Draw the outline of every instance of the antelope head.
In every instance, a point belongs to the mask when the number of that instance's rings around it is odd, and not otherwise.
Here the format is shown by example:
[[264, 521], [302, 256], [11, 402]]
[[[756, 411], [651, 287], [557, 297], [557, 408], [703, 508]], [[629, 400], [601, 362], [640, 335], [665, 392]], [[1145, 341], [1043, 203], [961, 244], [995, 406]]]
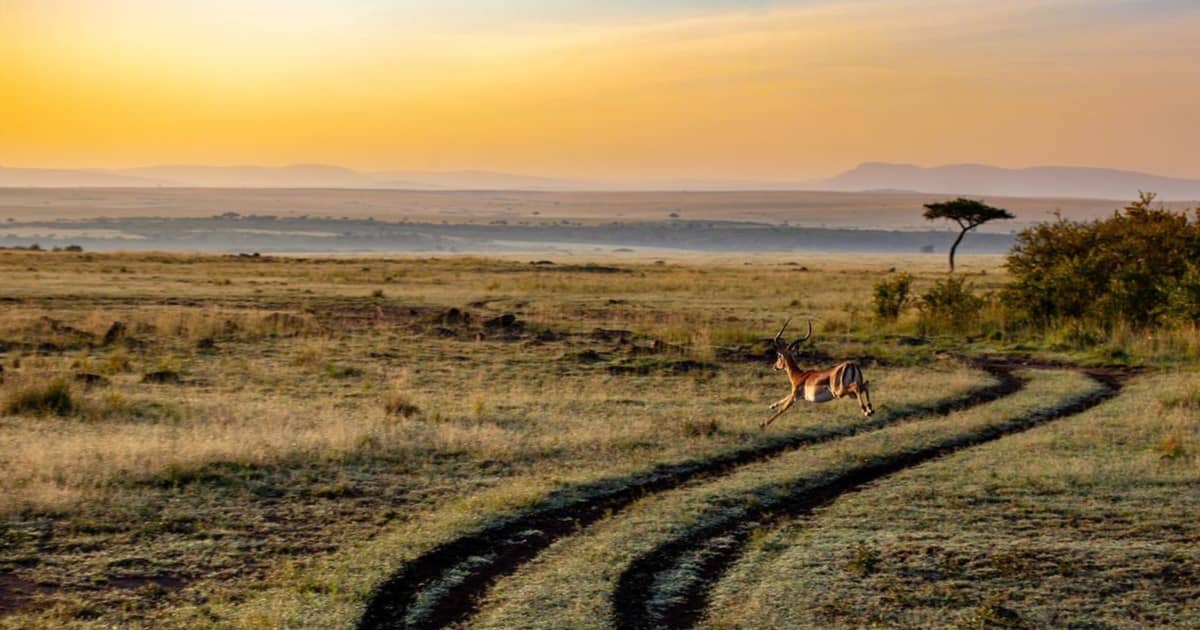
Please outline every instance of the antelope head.
[[786, 357], [793, 357], [800, 344], [810, 338], [813, 332], [811, 319], [808, 323], [808, 332], [804, 337], [797, 339], [789, 344], [784, 342], [782, 336], [787, 327], [790, 322], [790, 317], [783, 325], [772, 341], [772, 345], [777, 355], [777, 359], [773, 366], [774, 370], [784, 370], [786, 367]]

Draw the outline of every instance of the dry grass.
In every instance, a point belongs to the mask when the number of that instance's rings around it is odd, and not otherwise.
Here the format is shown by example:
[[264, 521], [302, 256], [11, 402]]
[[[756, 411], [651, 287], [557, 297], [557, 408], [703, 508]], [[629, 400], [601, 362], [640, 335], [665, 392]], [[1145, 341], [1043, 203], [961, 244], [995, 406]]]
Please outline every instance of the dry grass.
[[396, 415], [406, 418], [411, 418], [421, 413], [421, 408], [417, 405], [409, 383], [409, 374], [407, 370], [401, 370], [393, 380], [392, 389], [385, 395], [383, 403], [385, 412], [390, 415]]
[[187, 398], [177, 401], [180, 417], [163, 422], [130, 422], [135, 403], [110, 398], [108, 404], [117, 408], [119, 417], [110, 420], [82, 423], [70, 419], [12, 423], [0, 436], [0, 447], [10, 454], [0, 465], [0, 514], [65, 509], [80, 501], [99, 499], [132, 482], [172, 483], [186, 478], [209, 463], [220, 462], [249, 466], [273, 463], [293, 457], [344, 458], [369, 441], [378, 447], [401, 451], [421, 447], [408, 439], [403, 428], [379, 412], [347, 417], [331, 402], [300, 406], [282, 399], [241, 400], [223, 404]]
[[[855, 357], [866, 365], [879, 410], [950, 396], [981, 382], [981, 374], [937, 357], [941, 350], [962, 348], [960, 338], [911, 345], [904, 319], [893, 327], [876, 325], [867, 314], [871, 288], [892, 264], [911, 264], [921, 286], [942, 276], [940, 260], [808, 256], [614, 261], [617, 273], [532, 267], [525, 259], [415, 258], [242, 259], [214, 256], [0, 252], [7, 301], [0, 303], [0, 402], [62, 377], [73, 405], [65, 415], [39, 413], [36, 407], [6, 405], [0, 421], [0, 573], [39, 587], [20, 615], [0, 614], [0, 626], [341, 626], [353, 618], [374, 581], [421, 551], [568, 485], [637, 472], [662, 463], [704, 457], [815, 427], [859, 421], [853, 402], [797, 409], [759, 433], [766, 405], [786, 393], [785, 380], [754, 358], [784, 316], [817, 318], [814, 356]], [[1179, 422], [1156, 433], [1147, 447], [1163, 463], [1192, 461], [1198, 450], [1191, 425]], [[1004, 283], [995, 258], [964, 259], [963, 268], [989, 271], [978, 280], [990, 287]], [[510, 332], [487, 331], [479, 321], [512, 312], [525, 327]], [[1185, 391], [1170, 389], [1172, 414], [1193, 414], [1199, 406]], [[451, 306], [473, 315], [470, 324], [447, 324], [441, 316]], [[167, 370], [178, 382], [147, 382], [146, 374]], [[151, 577], [167, 584], [156, 596], [142, 590]], [[125, 333], [105, 340], [117, 320]]]

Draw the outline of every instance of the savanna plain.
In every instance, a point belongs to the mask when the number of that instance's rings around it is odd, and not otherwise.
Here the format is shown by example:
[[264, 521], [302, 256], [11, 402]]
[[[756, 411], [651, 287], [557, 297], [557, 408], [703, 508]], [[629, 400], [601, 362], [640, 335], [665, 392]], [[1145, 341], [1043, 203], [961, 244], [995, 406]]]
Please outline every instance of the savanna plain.
[[[1084, 348], [1065, 335], [1015, 336], [993, 328], [943, 331], [912, 306], [884, 321], [871, 308], [878, 284], [907, 271], [918, 294], [947, 277], [942, 256], [752, 255], [649, 257], [286, 256], [0, 251], [0, 627], [719, 627], [1196, 627], [1200, 620], [1200, 378], [1196, 330], [1121, 330]], [[877, 414], [865, 418], [851, 400], [797, 405], [764, 430], [758, 426], [788, 387], [768, 341], [790, 316], [790, 339], [815, 326], [797, 358], [807, 368], [855, 360], [867, 374]], [[999, 291], [1011, 280], [1000, 256], [960, 256], [957, 273], [979, 294]]]

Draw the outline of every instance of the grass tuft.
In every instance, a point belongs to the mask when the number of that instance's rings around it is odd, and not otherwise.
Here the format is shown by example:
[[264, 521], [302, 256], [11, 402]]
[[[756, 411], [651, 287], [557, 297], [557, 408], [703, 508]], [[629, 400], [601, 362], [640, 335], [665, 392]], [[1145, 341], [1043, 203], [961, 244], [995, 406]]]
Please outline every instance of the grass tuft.
[[1165, 436], [1159, 446], [1158, 450], [1164, 459], [1174, 459], [1182, 456], [1185, 452], [1182, 439], [1178, 432], [1173, 431]]
[[12, 415], [28, 414], [35, 415], [47, 415], [70, 416], [78, 407], [77, 403], [73, 397], [70, 385], [66, 378], [60, 377], [45, 383], [32, 383], [19, 388], [10, 394], [5, 401], [4, 406], [5, 413]]
[[390, 391], [384, 397], [384, 408], [387, 414], [407, 418], [415, 417], [421, 413], [421, 409], [414, 401], [409, 391], [408, 382], [408, 371], [401, 371], [397, 376]]
[[853, 556], [847, 563], [847, 569], [857, 575], [864, 577], [872, 574], [876, 572], [882, 559], [881, 554], [877, 549], [860, 542], [855, 548]]
[[718, 434], [720, 430], [720, 425], [718, 421], [714, 419], [686, 419], [681, 426], [682, 432], [685, 437], [711, 437]]
[[418, 415], [421, 411], [420, 407], [411, 401], [409, 395], [403, 392], [393, 391], [385, 398], [385, 410], [388, 414], [408, 418]]

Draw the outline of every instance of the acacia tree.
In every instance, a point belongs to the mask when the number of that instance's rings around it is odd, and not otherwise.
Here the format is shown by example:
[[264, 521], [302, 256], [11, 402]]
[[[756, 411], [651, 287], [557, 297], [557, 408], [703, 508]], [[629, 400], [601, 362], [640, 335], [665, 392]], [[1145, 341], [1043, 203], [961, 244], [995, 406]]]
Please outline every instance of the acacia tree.
[[949, 258], [950, 272], [954, 271], [954, 261], [956, 250], [967, 232], [989, 221], [1000, 219], [1012, 219], [1016, 216], [1007, 210], [990, 206], [980, 201], [960, 197], [951, 201], [925, 204], [924, 218], [928, 220], [945, 219], [952, 220], [959, 224], [961, 231], [949, 250]]

